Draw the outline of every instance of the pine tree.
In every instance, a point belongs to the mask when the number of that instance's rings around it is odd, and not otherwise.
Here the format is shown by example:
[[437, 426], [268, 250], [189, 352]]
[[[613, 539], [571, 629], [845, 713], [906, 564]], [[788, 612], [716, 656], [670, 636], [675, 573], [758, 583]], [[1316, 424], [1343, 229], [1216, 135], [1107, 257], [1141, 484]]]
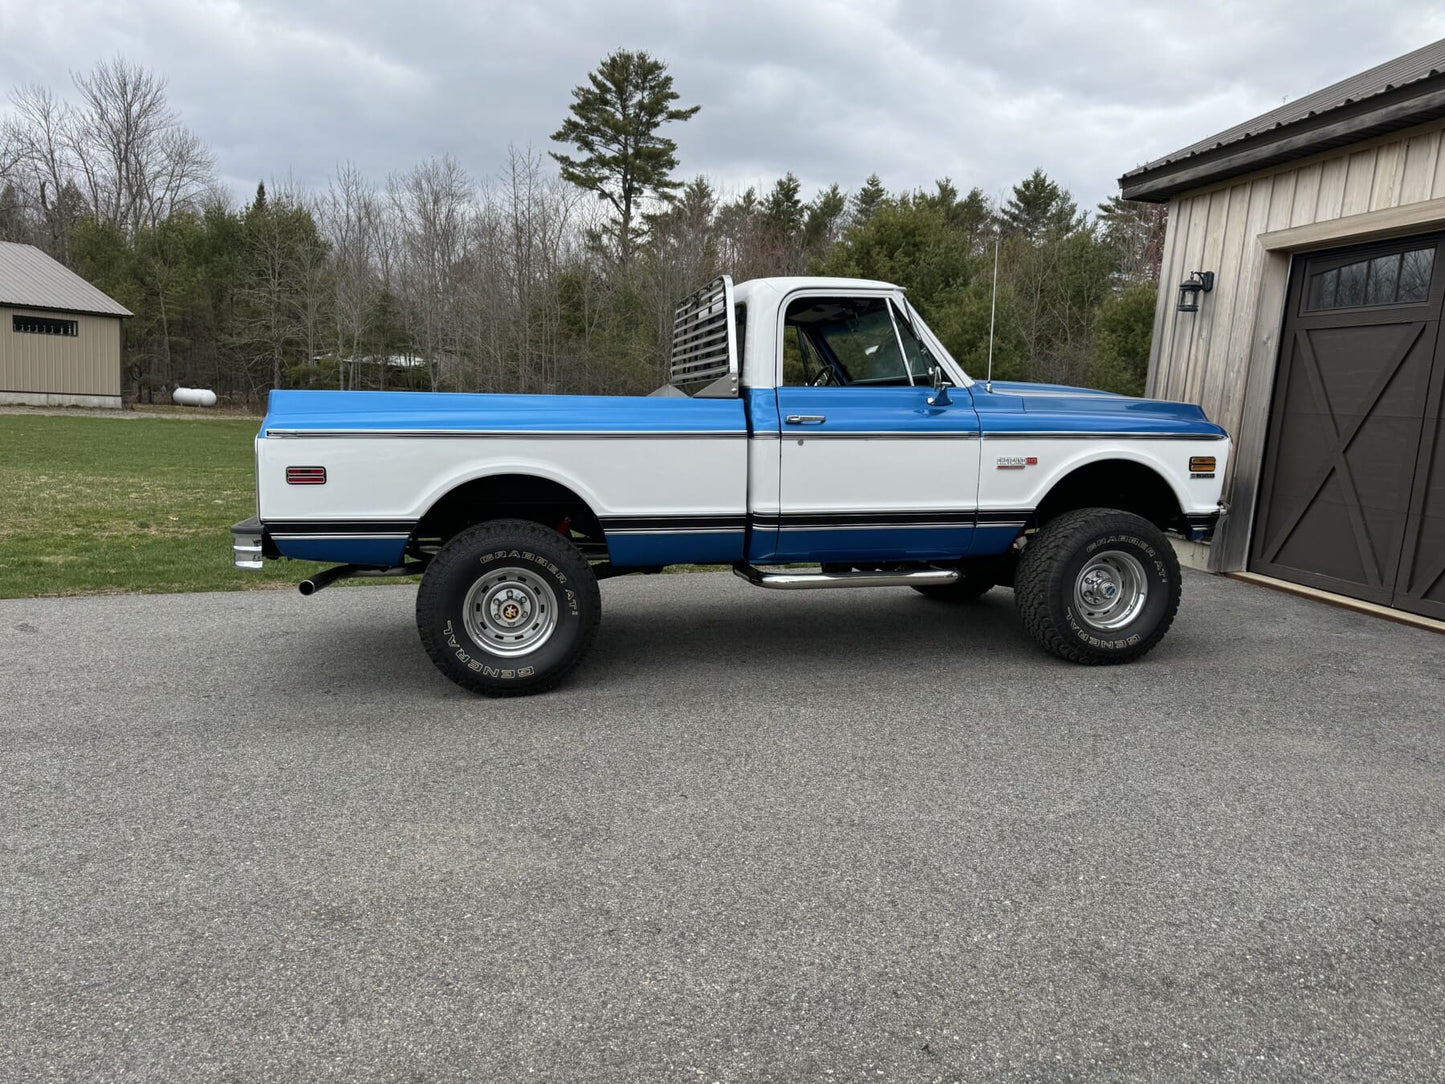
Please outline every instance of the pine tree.
[[887, 199], [887, 193], [878, 175], [874, 172], [865, 181], [863, 186], [854, 196], [852, 201], [853, 217], [856, 222], [864, 224]]
[[803, 229], [806, 246], [810, 252], [820, 253], [837, 242], [848, 200], [837, 183], [833, 183], [829, 188], [820, 192], [807, 206]]
[[577, 147], [582, 157], [552, 152], [564, 179], [609, 203], [616, 213], [615, 237], [620, 261], [629, 262], [637, 238], [639, 202], [649, 197], [668, 202], [681, 183], [670, 176], [677, 165], [675, 142], [657, 133], [664, 122], [688, 120], [701, 107], [677, 108], [671, 104], [679, 98], [665, 64], [644, 53], [620, 49], [606, 57], [583, 85], [573, 88], [570, 114], [551, 138], [558, 143]]
[[762, 209], [764, 221], [768, 229], [783, 237], [791, 237], [801, 230], [804, 220], [804, 206], [800, 197], [800, 181], [792, 172], [788, 172], [784, 177], [778, 180], [763, 202]]
[[1029, 177], [1013, 187], [1013, 195], [1002, 208], [1003, 225], [1006, 232], [1020, 234], [1032, 241], [1038, 241], [1049, 235], [1061, 236], [1069, 234], [1083, 224], [1083, 216], [1078, 213], [1077, 206], [1071, 196], [1047, 176], [1042, 169], [1036, 168]]

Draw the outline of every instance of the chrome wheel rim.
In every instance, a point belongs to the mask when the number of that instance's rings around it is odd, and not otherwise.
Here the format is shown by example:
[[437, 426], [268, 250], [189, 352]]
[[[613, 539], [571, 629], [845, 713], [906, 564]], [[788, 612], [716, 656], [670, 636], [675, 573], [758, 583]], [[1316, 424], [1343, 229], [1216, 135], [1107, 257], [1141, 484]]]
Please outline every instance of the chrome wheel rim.
[[476, 581], [469, 590], [464, 603], [464, 624], [471, 639], [492, 654], [507, 657], [522, 655], [535, 651], [547, 641], [555, 630], [558, 618], [556, 597], [550, 585], [528, 569], [502, 568], [491, 571]]
[[1136, 619], [1147, 601], [1148, 585], [1143, 564], [1128, 552], [1111, 550], [1091, 556], [1081, 570], [1074, 585], [1074, 602], [1081, 619], [1094, 630], [1107, 631], [1120, 629]]

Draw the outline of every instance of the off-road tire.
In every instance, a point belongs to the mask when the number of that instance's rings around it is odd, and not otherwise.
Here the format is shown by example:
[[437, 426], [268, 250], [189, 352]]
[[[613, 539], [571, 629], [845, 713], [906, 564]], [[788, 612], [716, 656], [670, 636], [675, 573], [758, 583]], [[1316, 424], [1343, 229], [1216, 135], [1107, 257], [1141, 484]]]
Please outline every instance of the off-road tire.
[[421, 642], [437, 668], [459, 686], [490, 697], [537, 694], [553, 687], [575, 668], [595, 638], [601, 614], [600, 594], [595, 576], [577, 548], [555, 531], [528, 520], [502, 519], [475, 525], [455, 535], [428, 565], [417, 593], [416, 616]]
[[[1047, 651], [1065, 660], [1086, 665], [1116, 664], [1135, 660], [1150, 651], [1167, 632], [1177, 611], [1181, 595], [1181, 576], [1175, 551], [1161, 531], [1142, 517], [1113, 509], [1087, 508], [1067, 512], [1050, 521], [1029, 540], [1019, 559], [1015, 588], [1017, 606], [1024, 629]], [[1146, 591], [1137, 613], [1119, 627], [1102, 630], [1085, 617], [1081, 597], [1085, 575], [1101, 560], [1141, 570]]]

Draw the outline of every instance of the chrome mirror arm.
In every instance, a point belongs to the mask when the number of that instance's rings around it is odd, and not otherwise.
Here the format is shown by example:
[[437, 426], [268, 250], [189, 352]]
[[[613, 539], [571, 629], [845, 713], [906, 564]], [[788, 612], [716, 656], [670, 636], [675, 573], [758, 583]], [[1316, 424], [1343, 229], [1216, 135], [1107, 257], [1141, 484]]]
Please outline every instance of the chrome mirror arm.
[[952, 405], [952, 400], [948, 393], [948, 386], [942, 366], [935, 361], [931, 367], [931, 371], [933, 386], [933, 393], [927, 401], [930, 406], [942, 407]]

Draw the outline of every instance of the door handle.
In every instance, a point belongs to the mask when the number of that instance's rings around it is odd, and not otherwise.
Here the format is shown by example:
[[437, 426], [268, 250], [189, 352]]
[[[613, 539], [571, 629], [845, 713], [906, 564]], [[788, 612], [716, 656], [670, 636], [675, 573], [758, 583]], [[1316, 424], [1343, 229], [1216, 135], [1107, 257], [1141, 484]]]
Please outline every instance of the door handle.
[[785, 417], [786, 423], [790, 425], [821, 424], [826, 421], [826, 416], [822, 415], [808, 415], [790, 414]]

